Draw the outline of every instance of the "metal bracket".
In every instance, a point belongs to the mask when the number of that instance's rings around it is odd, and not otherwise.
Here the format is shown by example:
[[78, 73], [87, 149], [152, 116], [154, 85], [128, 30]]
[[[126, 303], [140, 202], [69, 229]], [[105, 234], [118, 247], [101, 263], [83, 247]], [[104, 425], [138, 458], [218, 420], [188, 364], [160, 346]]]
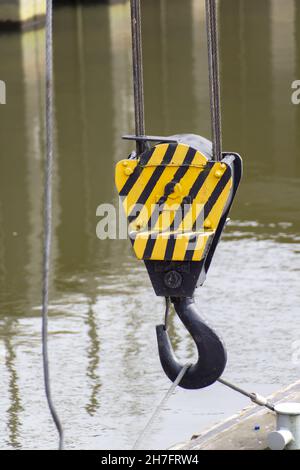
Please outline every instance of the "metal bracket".
[[176, 143], [179, 141], [178, 140], [166, 137], [160, 136], [152, 136], [144, 135], [140, 136], [134, 135], [125, 135], [121, 138], [125, 140], [130, 140], [140, 142], [152, 142], [171, 143]]

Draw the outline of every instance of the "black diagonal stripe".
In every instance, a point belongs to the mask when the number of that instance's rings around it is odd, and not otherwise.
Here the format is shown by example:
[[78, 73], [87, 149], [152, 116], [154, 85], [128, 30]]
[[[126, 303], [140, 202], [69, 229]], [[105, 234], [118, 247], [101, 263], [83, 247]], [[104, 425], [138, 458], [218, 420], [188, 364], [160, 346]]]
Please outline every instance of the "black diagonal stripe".
[[190, 147], [185, 157], [183, 162], [176, 172], [173, 178], [174, 181], [179, 182], [187, 172], [189, 170], [189, 166], [190, 166], [195, 156], [197, 151], [194, 149]]
[[207, 166], [200, 174], [196, 180], [191, 188], [188, 196], [189, 196], [192, 203], [202, 186], [204, 185], [205, 181], [209, 175], [210, 171], [212, 167], [208, 164], [207, 165]]
[[[134, 171], [127, 180], [123, 187], [122, 188], [119, 193], [120, 196], [126, 197], [129, 193], [139, 177], [141, 172], [141, 167], [138, 163], [134, 170]], [[155, 147], [154, 147], [149, 151], [144, 153], [142, 157], [143, 159], [143, 164], [147, 163], [150, 159], [155, 151]]]
[[136, 211], [140, 206], [145, 204], [150, 195], [159, 179], [163, 173], [166, 167], [171, 161], [176, 150], [178, 144], [169, 144], [166, 151], [162, 161], [160, 165], [156, 167], [153, 173], [147, 183], [144, 189], [136, 202], [135, 206], [132, 211], [128, 218], [129, 221], [132, 221], [132, 217], [135, 218], [136, 216]]
[[154, 228], [161, 213], [165, 204], [163, 203], [159, 203], [159, 202], [155, 204], [155, 205], [153, 213], [151, 214], [148, 220], [147, 226], [149, 230], [155, 229]]
[[[183, 162], [176, 172], [172, 180], [173, 181], [177, 183], [182, 179], [189, 169], [192, 162], [197, 151], [190, 147], [187, 153]], [[148, 227], [154, 229], [154, 228], [163, 209], [165, 205], [164, 203], [162, 204], [156, 204], [155, 209], [151, 215], [148, 221]]]
[[153, 233], [151, 234], [150, 234], [148, 239], [146, 245], [143, 256], [143, 259], [150, 259], [155, 245], [157, 234]]
[[[189, 147], [189, 149], [182, 164], [185, 166], [180, 166], [173, 177], [173, 181], [179, 182], [183, 177], [189, 169], [192, 162], [197, 151]], [[148, 227], [154, 229], [156, 223], [163, 209], [164, 204], [157, 204], [153, 213], [148, 221]], [[146, 245], [145, 251], [150, 259], [155, 243], [155, 239], [153, 244], [153, 238], [149, 238]], [[174, 222], [172, 221], [169, 229], [172, 229]], [[150, 223], [151, 227], [149, 227]]]
[[[215, 188], [204, 207], [198, 216], [196, 220], [193, 225], [193, 231], [197, 228], [203, 217], [203, 221], [207, 218], [211, 211], [231, 177], [231, 171], [228, 166], [221, 179]], [[194, 241], [190, 241], [187, 248], [184, 260], [188, 261], [192, 261], [195, 250], [195, 246], [193, 242]]]
[[197, 235], [196, 233], [192, 235], [191, 234], [190, 238], [186, 251], [184, 259], [186, 261], [192, 261], [196, 246], [197, 240]]
[[200, 223], [202, 219], [203, 221], [208, 217], [210, 213], [227, 184], [231, 177], [231, 170], [229, 166], [228, 165], [225, 171], [217, 185], [213, 191], [211, 195], [199, 214], [193, 225], [193, 231]]
[[[211, 167], [208, 166], [208, 167], [204, 169], [195, 182], [190, 190], [189, 195], [192, 204], [193, 199], [197, 196], [197, 195], [199, 191], [204, 184], [206, 180], [210, 173]], [[178, 212], [177, 212], [172, 223], [169, 228], [170, 231], [172, 226], [172, 230], [177, 230], [182, 221], [182, 217], [178, 217]], [[169, 239], [167, 244], [166, 253], [168, 252], [172, 252], [173, 254], [174, 248], [173, 243], [171, 239]], [[182, 209], [183, 208], [178, 209], [181, 211]], [[185, 215], [187, 214], [183, 214], [183, 216]]]
[[165, 253], [164, 259], [167, 260], [172, 260], [175, 247], [176, 242], [176, 238], [174, 234], [171, 234], [168, 240], [168, 241]]
[[[191, 207], [193, 202], [201, 188], [204, 184], [210, 173], [210, 171], [212, 167], [211, 166], [207, 166], [200, 174], [194, 183], [190, 190], [188, 195], [189, 199], [189, 203]], [[179, 212], [177, 211], [175, 215], [172, 227], [173, 230], [177, 230], [182, 221], [182, 217], [179, 217]], [[178, 209], [183, 213], [182, 208]], [[185, 211], [184, 216], [189, 212]]]

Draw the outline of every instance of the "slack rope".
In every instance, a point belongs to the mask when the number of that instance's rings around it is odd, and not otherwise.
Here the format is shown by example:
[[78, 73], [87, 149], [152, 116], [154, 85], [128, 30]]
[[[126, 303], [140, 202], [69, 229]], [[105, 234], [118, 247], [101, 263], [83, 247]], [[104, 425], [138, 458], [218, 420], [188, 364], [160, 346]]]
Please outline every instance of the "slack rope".
[[44, 238], [43, 261], [43, 277], [42, 281], [43, 285], [42, 294], [42, 345], [43, 365], [45, 392], [50, 413], [57, 430], [59, 437], [59, 450], [63, 450], [64, 440], [63, 429], [52, 400], [50, 381], [50, 377], [48, 351], [48, 313], [49, 291], [50, 262], [51, 252], [52, 213], [52, 184], [53, 162], [53, 7], [52, 0], [47, 0], [46, 21], [46, 150], [45, 173], [44, 213]]
[[181, 370], [176, 379], [172, 384], [168, 391], [154, 411], [149, 420], [137, 439], [132, 449], [133, 450], [137, 450], [140, 448], [141, 444], [146, 436], [150, 430], [154, 422], [157, 418], [162, 409], [168, 400], [174, 392], [177, 386], [180, 382], [191, 365], [189, 362]]

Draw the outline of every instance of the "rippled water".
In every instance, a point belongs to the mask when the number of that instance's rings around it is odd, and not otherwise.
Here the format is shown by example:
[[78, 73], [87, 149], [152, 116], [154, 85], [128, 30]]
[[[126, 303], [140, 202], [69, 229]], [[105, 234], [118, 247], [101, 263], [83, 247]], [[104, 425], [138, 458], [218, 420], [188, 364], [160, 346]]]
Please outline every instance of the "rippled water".
[[[126, 5], [57, 8], [55, 14], [55, 163], [53, 261], [51, 289], [50, 346], [53, 395], [66, 429], [67, 448], [130, 448], [158, 402], [170, 385], [161, 369], [156, 350], [155, 326], [163, 317], [163, 300], [155, 296], [142, 264], [134, 259], [127, 240], [99, 241], [96, 237], [96, 208], [100, 203], [118, 201], [113, 182], [114, 163], [128, 154], [131, 145], [120, 141], [120, 135], [133, 131], [133, 106], [131, 82], [129, 9]], [[224, 337], [229, 359], [225, 376], [252, 390], [268, 393], [297, 379], [300, 371], [297, 351], [300, 327], [299, 305], [300, 235], [299, 207], [300, 189], [300, 106], [291, 105], [291, 82], [300, 78], [300, 2], [296, 0], [227, 0], [220, 3], [221, 65], [225, 149], [240, 152], [245, 162], [244, 179], [231, 215], [232, 220], [218, 249], [206, 283], [197, 293], [197, 303], [201, 311]], [[0, 448], [35, 448], [56, 447], [56, 438], [44, 398], [41, 363], [40, 322], [43, 170], [44, 30], [0, 36], [1, 78], [7, 82], [7, 105], [0, 107], [1, 128], [0, 190]], [[147, 133], [159, 134], [193, 132], [208, 136], [210, 127], [204, 13], [202, 4], [197, 0], [161, 0], [157, 2], [143, 2], [143, 21]], [[204, 390], [192, 391], [177, 389], [144, 445], [148, 448], [166, 448], [247, 405], [247, 400], [217, 385]], [[194, 355], [193, 345], [177, 320], [172, 317], [172, 336], [178, 354], [183, 360]]]

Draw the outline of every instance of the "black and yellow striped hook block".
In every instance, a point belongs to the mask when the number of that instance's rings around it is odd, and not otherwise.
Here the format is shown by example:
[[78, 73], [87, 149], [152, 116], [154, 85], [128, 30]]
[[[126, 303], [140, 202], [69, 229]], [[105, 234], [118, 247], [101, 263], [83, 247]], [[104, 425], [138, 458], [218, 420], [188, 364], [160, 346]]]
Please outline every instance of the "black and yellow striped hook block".
[[[130, 237], [136, 257], [145, 262], [155, 289], [158, 295], [190, 295], [195, 287], [207, 256], [219, 238], [218, 229], [224, 226], [223, 216], [229, 210], [237, 185], [237, 178], [241, 173], [241, 159], [235, 154], [225, 155], [221, 162], [212, 160], [210, 141], [194, 135], [180, 135], [166, 139], [155, 137], [161, 140], [138, 156], [120, 161], [116, 167], [115, 182], [128, 220]], [[184, 277], [191, 277], [188, 288], [184, 288]], [[234, 163], [240, 162], [240, 171], [234, 170]], [[159, 283], [161, 278], [162, 286], [158, 288]], [[173, 280], [175, 287], [171, 289]]]

